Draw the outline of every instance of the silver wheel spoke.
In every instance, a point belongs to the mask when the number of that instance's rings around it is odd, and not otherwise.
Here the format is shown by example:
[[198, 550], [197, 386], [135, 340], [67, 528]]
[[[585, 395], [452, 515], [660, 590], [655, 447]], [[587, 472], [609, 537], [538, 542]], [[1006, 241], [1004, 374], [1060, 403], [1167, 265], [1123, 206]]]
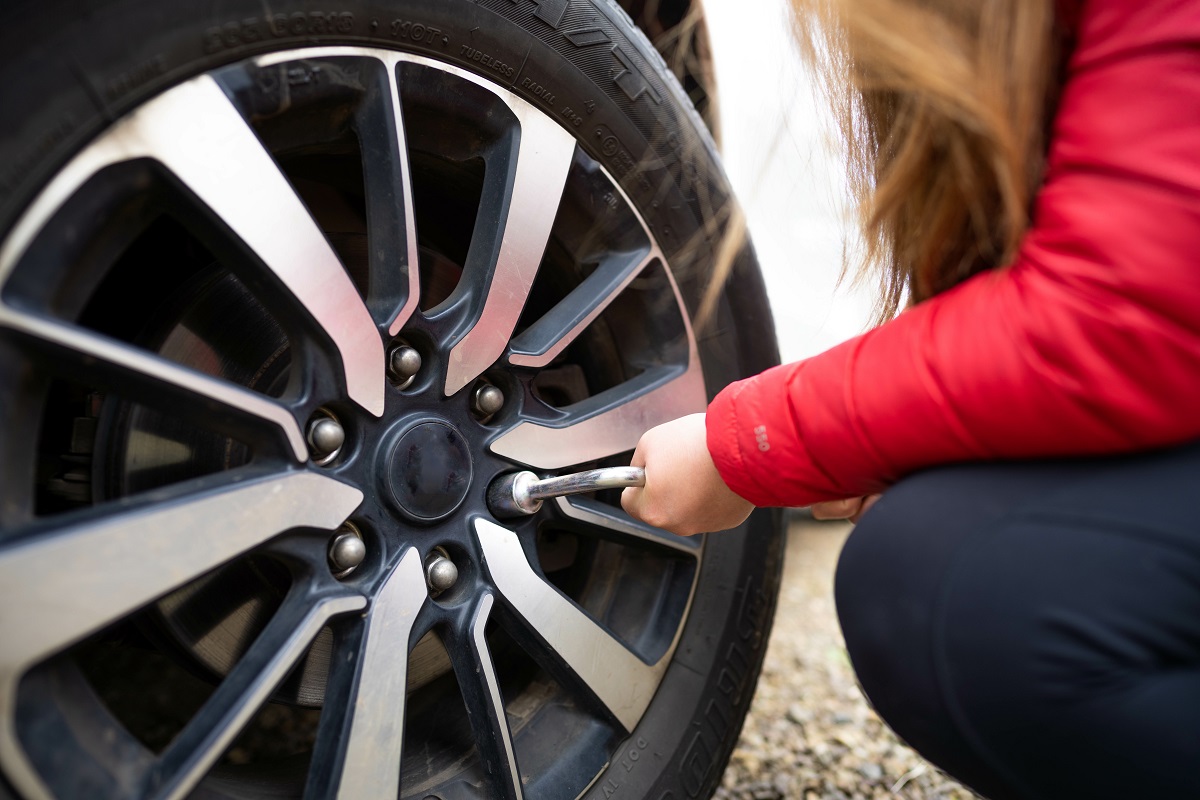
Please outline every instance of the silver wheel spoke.
[[486, 771], [493, 780], [494, 796], [512, 800], [520, 800], [523, 796], [521, 781], [495, 666], [485, 639], [485, 630], [494, 602], [493, 596], [486, 592], [480, 599], [471, 626], [468, 646], [473, 657], [474, 669], [468, 669], [463, 661], [455, 661], [457, 677], [467, 708], [471, 710], [470, 719], [479, 752]]
[[284, 476], [228, 483], [170, 501], [135, 504], [98, 518], [68, 523], [45, 535], [25, 538], [0, 551], [0, 581], [12, 599], [0, 613], [0, 708], [0, 762], [23, 795], [46, 797], [45, 789], [25, 758], [16, 737], [15, 706], [17, 683], [27, 667], [281, 532], [301, 525], [333, 530], [362, 502], [361, 491], [314, 473], [298, 472]]
[[603, 263], [565, 298], [511, 342], [509, 363], [518, 366], [537, 368], [546, 366], [577, 338], [604, 310], [658, 255], [657, 251], [617, 254]]
[[493, 523], [478, 519], [475, 527], [489, 573], [507, 603], [525, 622], [545, 645], [552, 656], [572, 672], [628, 731], [633, 730], [656, 692], [667, 663], [666, 657], [653, 666], [645, 663], [537, 574], [527, 560], [516, 534]]
[[367, 621], [366, 641], [352, 706], [348, 735], [343, 749], [342, 770], [337, 796], [341, 800], [358, 800], [362, 798], [395, 798], [399, 796], [410, 636], [416, 617], [428, 595], [420, 556], [416, 548], [410, 548], [389, 577], [372, 605]]
[[0, 583], [21, 608], [37, 610], [36, 618], [28, 617], [14, 605], [0, 612], [0, 640], [4, 641], [3, 669], [17, 670], [66, 646], [286, 530], [301, 526], [333, 530], [361, 503], [360, 490], [311, 472], [296, 472], [284, 476], [227, 483], [168, 501], [134, 502], [109, 514], [64, 526], [0, 550]]
[[164, 93], [123, 119], [73, 161], [47, 187], [18, 224], [0, 256], [0, 284], [4, 280], [32, 238], [63, 201], [104, 166], [144, 157], [158, 161], [215, 213], [260, 259], [329, 336], [340, 353], [349, 396], [377, 417], [383, 411], [385, 374], [383, 343], [371, 317], [339, 259], [278, 166], [213, 78], [203, 75]]
[[639, 543], [647, 543], [689, 555], [694, 558], [698, 557], [703, 539], [699, 537], [682, 537], [645, 524], [631, 517], [620, 509], [585, 497], [572, 496], [554, 498], [559, 511], [565, 516], [604, 531], [608, 538], [620, 541]]
[[[574, 137], [553, 120], [534, 108], [523, 103], [512, 108], [520, 123], [519, 150], [505, 209], [497, 230], [491, 233], [500, 243], [480, 314], [471, 328], [452, 348], [447, 368], [446, 395], [452, 395], [478, 377], [504, 353], [524, 305], [543, 256], [571, 164], [575, 145]], [[488, 235], [477, 229], [475, 237]]]
[[361, 147], [374, 155], [363, 178], [367, 201], [367, 227], [371, 244], [367, 304], [374, 317], [394, 336], [402, 329], [418, 306], [420, 290], [417, 241], [411, 189], [412, 182], [396, 73], [397, 66], [403, 59], [399, 54], [352, 47], [332, 46], [308, 48], [300, 52], [271, 53], [256, 58], [255, 63], [259, 69], [278, 68], [285, 77], [286, 64], [300, 60], [341, 59], [368, 59], [380, 63], [386, 76], [386, 89], [382, 97], [376, 97], [374, 81], [367, 82], [367, 102], [383, 106], [370, 108], [366, 117], [356, 120]]
[[702, 411], [707, 407], [707, 397], [697, 358], [693, 353], [690, 366], [684, 371], [662, 368], [650, 371], [566, 409], [566, 418], [545, 423], [529, 421], [521, 422], [492, 442], [490, 448], [493, 453], [537, 469], [555, 470], [603, 458], [633, 449], [644, 432], [650, 428], [685, 415]]
[[209, 407], [216, 404], [236, 416], [249, 416], [260, 420], [279, 432], [286, 440], [295, 459], [303, 463], [309, 456], [303, 433], [295, 419], [285, 407], [261, 394], [176, 364], [153, 354], [69, 324], [13, 310], [0, 304], [0, 327], [20, 332], [43, 344], [70, 353], [73, 365], [93, 361], [116, 370], [123, 381], [152, 389], [167, 389], [181, 401], [197, 403]]
[[219, 87], [213, 80], [199, 77], [150, 103], [130, 118], [151, 157], [159, 159], [226, 223], [255, 253], [301, 303], [337, 346], [343, 363], [348, 395], [376, 417], [383, 413], [384, 371], [383, 344], [373, 321], [344, 268], [305, 207], [271, 157]]
[[389, 335], [396, 336], [417, 308], [420, 292], [418, 251], [415, 219], [412, 198], [412, 181], [396, 74], [397, 65], [396, 61], [387, 61], [387, 66], [392, 114], [396, 130], [396, 156], [401, 174], [401, 186], [399, 190], [402, 194], [405, 232], [406, 264], [408, 284], [408, 293], [404, 304], [389, 324]]
[[367, 600], [360, 596], [327, 597], [315, 602], [302, 591], [294, 589], [269, 624], [193, 719], [175, 739], [158, 760], [158, 774], [148, 788], [156, 800], [177, 800], [187, 795], [197, 784], [304, 654], [324, 624], [334, 616], [364, 608]]

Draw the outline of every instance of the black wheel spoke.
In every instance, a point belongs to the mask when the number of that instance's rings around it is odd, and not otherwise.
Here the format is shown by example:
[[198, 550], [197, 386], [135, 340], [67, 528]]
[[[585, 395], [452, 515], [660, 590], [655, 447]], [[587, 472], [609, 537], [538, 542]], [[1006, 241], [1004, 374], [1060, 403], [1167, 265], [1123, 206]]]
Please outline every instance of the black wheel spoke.
[[[376, 109], [381, 121], [372, 131], [371, 146], [376, 154], [372, 161], [373, 167], [365, 176], [368, 199], [369, 230], [372, 237], [382, 241], [371, 249], [371, 291], [367, 304], [375, 306], [382, 302], [376, 295], [387, 297], [396, 293], [404, 298], [398, 309], [389, 309], [388, 331], [393, 336], [399, 333], [417, 307], [420, 294], [417, 241], [412, 193], [412, 180], [396, 75], [397, 63], [387, 60], [388, 93], [385, 101]], [[378, 234], [379, 230], [393, 233], [384, 240]], [[403, 287], [394, 286], [402, 280]]]
[[538, 368], [546, 366], [575, 340], [578, 335], [601, 314], [604, 310], [659, 254], [652, 251], [639, 251], [631, 253], [614, 253], [550, 311], [512, 341], [508, 361], [515, 366]]
[[120, 502], [93, 512], [56, 519], [33, 530], [15, 532], [14, 542], [0, 551], [0, 583], [14, 600], [13, 608], [38, 610], [35, 615], [12, 611], [0, 616], [0, 636], [6, 643], [0, 663], [0, 758], [11, 774], [31, 776], [18, 743], [12, 738], [16, 683], [28, 667], [213, 568], [257, 546], [278, 533], [299, 526], [334, 529], [361, 503], [361, 491], [311, 472], [296, 472], [285, 475], [253, 479], [241, 473], [181, 485], [137, 502]]
[[149, 155], [158, 158], [252, 250], [263, 265], [283, 284], [336, 346], [343, 364], [348, 395], [373, 414], [382, 414], [383, 350], [375, 325], [340, 261], [279, 168], [217, 84], [202, 77], [165, 95], [158, 102], [171, 104], [160, 110], [152, 100], [133, 120], [145, 117], [140, 134], [150, 142]]
[[294, 587], [272, 619], [211, 697], [160, 757], [146, 785], [147, 796], [160, 800], [178, 800], [190, 792], [301, 658], [324, 624], [335, 616], [364, 608], [367, 600], [358, 594], [313, 598], [301, 587]]
[[[331, 697], [345, 700], [339, 704], [328, 699], [312, 760], [323, 767], [310, 773], [306, 796], [325, 797], [335, 795], [341, 800], [368, 797], [398, 797], [405, 722], [407, 670], [411, 636], [416, 617], [428, 597], [419, 552], [410, 547], [373, 600], [367, 619], [350, 691], [331, 692]], [[350, 677], [345, 672], [333, 673], [344, 681]]]
[[[371, 55], [345, 56], [342, 48], [324, 48], [312, 51], [311, 64], [320, 65], [326, 58], [339, 65], [349, 65], [357, 79], [363, 81], [364, 95], [355, 115], [355, 125], [364, 165], [370, 165], [363, 173], [369, 251], [366, 305], [378, 326], [387, 328], [393, 337], [399, 332], [417, 308], [420, 291], [417, 241], [413, 208], [411, 175], [396, 73], [400, 58], [395, 54], [376, 51]], [[266, 57], [255, 65], [260, 70], [276, 66], [272, 58]], [[359, 72], [363, 61], [382, 67], [377, 71]]]
[[484, 372], [506, 351], [543, 256], [575, 150], [575, 138], [551, 119], [541, 114], [519, 114], [520, 126], [515, 142], [510, 142], [503, 155], [495, 151], [489, 161], [481, 207], [464, 270], [463, 283], [472, 290], [471, 327], [453, 344], [447, 369], [446, 395], [454, 394]]
[[[174, 104], [162, 112], [164, 131], [152, 128], [144, 133], [155, 143], [149, 154], [160, 158], [256, 255], [263, 265], [282, 283], [336, 345], [344, 367], [348, 395], [373, 414], [382, 414], [383, 370], [383, 347], [373, 322], [346, 271], [283, 174], [230, 101], [212, 80], [201, 78], [163, 97]], [[178, 143], [168, 149], [163, 146], [165, 136], [179, 136]], [[141, 112], [158, 121], [153, 102]], [[220, 164], [236, 165], [236, 170], [213, 169]]]
[[138, 158], [156, 160], [206, 206], [247, 248], [334, 344], [342, 361], [348, 395], [373, 414], [382, 414], [384, 389], [383, 346], [374, 323], [339, 259], [278, 166], [216, 82], [203, 75], [164, 94], [121, 121], [69, 165], [28, 212], [0, 264], [0, 283], [7, 276], [27, 243], [63, 196], [73, 192], [104, 166]]
[[508, 607], [518, 616], [540, 647], [532, 654], [548, 669], [584, 688], [628, 731], [632, 731], [656, 692], [666, 665], [666, 658], [653, 665], [647, 664], [537, 574], [529, 563], [516, 534], [486, 520], [476, 520], [476, 533], [493, 581]]
[[345, 520], [363, 498], [360, 490], [308, 471], [256, 478], [236, 472], [183, 484], [133, 501], [119, 501], [89, 512], [55, 518], [30, 530], [13, 532], [14, 542], [0, 550], [0, 583], [24, 607], [38, 609], [36, 620], [15, 613], [0, 617], [0, 635], [7, 643], [3, 656], [5, 668], [16, 671], [72, 643], [284, 531], [301, 526], [332, 530]]
[[649, 545], [698, 559], [704, 538], [678, 536], [646, 524], [634, 519], [619, 508], [582, 496], [554, 498], [558, 511], [567, 518], [583, 524], [588, 530], [599, 537], [630, 545]]
[[465, 641], [457, 640], [455, 644], [468, 658], [461, 657], [454, 660], [455, 671], [469, 715], [475, 742], [485, 769], [492, 781], [491, 796], [508, 800], [522, 800], [521, 781], [497, 674], [484, 634], [494, 603], [493, 595], [485, 594], [480, 598]]
[[[602, 459], [633, 449], [645, 430], [688, 414], [703, 411], [708, 403], [699, 357], [688, 324], [684, 323], [688, 341], [686, 363], [663, 363], [651, 367], [618, 384], [562, 409], [550, 419], [525, 419], [491, 442], [490, 449], [496, 454], [538, 469], [555, 470]], [[513, 363], [525, 365], [520, 359], [529, 358], [529, 365], [544, 365], [545, 355], [519, 355], [543, 350], [556, 356], [620, 293], [620, 289], [658, 257], [653, 252], [638, 259], [617, 260], [606, 268], [602, 266], [590, 277], [609, 289], [602, 297], [590, 299], [576, 290], [514, 341]], [[672, 280], [669, 284], [678, 299], [678, 291]]]
[[217, 425], [224, 431], [249, 443], [284, 453], [289, 458], [302, 462], [308, 460], [308, 449], [302, 432], [291, 412], [277, 401], [228, 381], [212, 377], [172, 362], [154, 354], [64, 322], [0, 306], [0, 327], [18, 332], [35, 355], [56, 365], [59, 372], [72, 377], [86, 377], [105, 387], [125, 393], [205, 426]]
[[694, 351], [687, 367], [655, 367], [628, 381], [566, 408], [560, 417], [550, 421], [522, 421], [491, 443], [490, 449], [498, 455], [538, 469], [554, 470], [601, 459], [634, 449], [641, 435], [649, 428], [706, 409], [707, 398], [698, 359]]

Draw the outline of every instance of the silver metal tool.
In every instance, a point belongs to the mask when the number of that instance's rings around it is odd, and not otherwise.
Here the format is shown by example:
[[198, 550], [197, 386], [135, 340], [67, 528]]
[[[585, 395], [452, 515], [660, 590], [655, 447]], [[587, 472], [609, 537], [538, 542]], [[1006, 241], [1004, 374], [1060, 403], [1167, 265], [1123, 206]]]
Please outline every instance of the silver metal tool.
[[488, 490], [488, 506], [496, 517], [511, 518], [537, 513], [544, 499], [605, 489], [645, 485], [645, 470], [639, 467], [612, 467], [541, 479], [533, 472], [525, 471], [501, 475], [493, 481]]

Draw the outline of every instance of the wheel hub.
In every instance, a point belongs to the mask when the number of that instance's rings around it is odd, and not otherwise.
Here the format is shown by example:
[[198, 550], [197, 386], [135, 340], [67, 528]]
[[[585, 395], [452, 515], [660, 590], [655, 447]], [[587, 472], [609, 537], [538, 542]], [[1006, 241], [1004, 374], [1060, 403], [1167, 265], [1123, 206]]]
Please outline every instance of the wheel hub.
[[446, 421], [431, 420], [417, 423], [407, 428], [386, 452], [386, 465], [383, 470], [392, 499], [406, 516], [417, 522], [432, 522], [447, 516], [460, 505], [470, 488], [473, 471], [472, 457], [466, 440], [456, 428]]

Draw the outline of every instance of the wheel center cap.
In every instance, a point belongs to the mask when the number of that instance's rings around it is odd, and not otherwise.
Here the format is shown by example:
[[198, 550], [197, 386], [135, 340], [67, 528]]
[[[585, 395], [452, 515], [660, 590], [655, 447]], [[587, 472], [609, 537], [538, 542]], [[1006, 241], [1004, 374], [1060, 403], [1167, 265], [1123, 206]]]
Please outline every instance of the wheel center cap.
[[434, 521], [452, 512], [464, 499], [471, 483], [473, 469], [471, 456], [465, 440], [455, 428], [444, 422], [430, 421], [414, 425], [398, 439], [388, 455], [388, 484], [395, 501], [406, 514], [419, 521]]

